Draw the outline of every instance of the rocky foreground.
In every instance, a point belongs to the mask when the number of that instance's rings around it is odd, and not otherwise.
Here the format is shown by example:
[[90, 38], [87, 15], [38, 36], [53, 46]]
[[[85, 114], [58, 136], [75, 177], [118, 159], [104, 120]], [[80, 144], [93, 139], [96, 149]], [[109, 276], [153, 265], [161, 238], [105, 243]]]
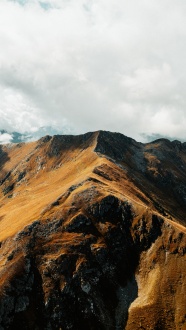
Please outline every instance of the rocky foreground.
[[186, 330], [186, 147], [186, 143], [161, 139], [148, 144], [139, 143], [120, 134], [101, 131], [78, 136], [47, 136], [36, 142], [4, 145], [0, 147], [0, 329], [29, 329], [116, 330], [135, 330], [139, 329], [152, 330]]

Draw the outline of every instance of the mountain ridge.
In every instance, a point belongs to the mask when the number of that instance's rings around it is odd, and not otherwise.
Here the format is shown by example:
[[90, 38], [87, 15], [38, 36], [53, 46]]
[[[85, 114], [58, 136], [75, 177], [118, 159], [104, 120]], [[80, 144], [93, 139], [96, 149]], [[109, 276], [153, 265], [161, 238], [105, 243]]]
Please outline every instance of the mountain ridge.
[[55, 329], [130, 330], [138, 329], [163, 330], [184, 330], [186, 325], [185, 310], [185, 266], [186, 238], [185, 217], [186, 213], [185, 192], [186, 178], [185, 174], [186, 162], [185, 144], [178, 148], [176, 143], [158, 140], [149, 144], [143, 144], [117, 133], [98, 131], [76, 136], [46, 136], [35, 142], [4, 145], [0, 146], [0, 303], [0, 325], [2, 329]]

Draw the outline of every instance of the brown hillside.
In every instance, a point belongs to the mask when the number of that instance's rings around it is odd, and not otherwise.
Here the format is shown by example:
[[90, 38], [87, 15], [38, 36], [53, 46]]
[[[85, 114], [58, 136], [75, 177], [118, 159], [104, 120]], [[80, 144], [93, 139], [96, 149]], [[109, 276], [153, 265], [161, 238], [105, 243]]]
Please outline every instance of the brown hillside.
[[118, 133], [100, 131], [78, 136], [47, 136], [36, 142], [4, 145], [0, 146], [0, 299], [0, 329], [69, 329], [78, 330], [85, 329], [100, 330], [104, 329], [129, 330], [137, 329], [164, 330], [186, 330], [186, 324], [186, 174], [186, 143], [161, 139], [148, 144], [139, 143]]

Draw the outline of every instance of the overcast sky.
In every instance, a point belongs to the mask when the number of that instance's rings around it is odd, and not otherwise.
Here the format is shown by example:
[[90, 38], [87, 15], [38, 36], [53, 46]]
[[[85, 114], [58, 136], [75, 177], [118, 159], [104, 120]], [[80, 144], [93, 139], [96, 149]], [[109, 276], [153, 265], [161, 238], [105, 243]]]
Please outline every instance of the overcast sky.
[[145, 141], [145, 136], [156, 134], [186, 140], [186, 0], [180, 0], [77, 0], [0, 0], [0, 127], [8, 130], [21, 132], [34, 130], [42, 126], [52, 126], [62, 131], [68, 131], [75, 134], [101, 129], [121, 132], [138, 140]]

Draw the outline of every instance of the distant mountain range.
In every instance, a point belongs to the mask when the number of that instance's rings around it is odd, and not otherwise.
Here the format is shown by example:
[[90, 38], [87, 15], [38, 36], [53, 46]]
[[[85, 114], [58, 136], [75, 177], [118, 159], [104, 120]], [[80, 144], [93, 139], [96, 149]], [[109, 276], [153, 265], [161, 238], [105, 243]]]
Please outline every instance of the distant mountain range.
[[29, 132], [25, 132], [23, 133], [15, 131], [11, 132], [3, 129], [0, 129], [0, 144], [13, 143], [27, 142], [31, 141], [35, 141], [39, 139], [44, 136], [49, 135], [69, 134], [69, 130], [66, 128], [64, 128], [61, 130], [48, 126], [44, 126], [46, 127], [41, 127], [36, 130], [37, 131]]

